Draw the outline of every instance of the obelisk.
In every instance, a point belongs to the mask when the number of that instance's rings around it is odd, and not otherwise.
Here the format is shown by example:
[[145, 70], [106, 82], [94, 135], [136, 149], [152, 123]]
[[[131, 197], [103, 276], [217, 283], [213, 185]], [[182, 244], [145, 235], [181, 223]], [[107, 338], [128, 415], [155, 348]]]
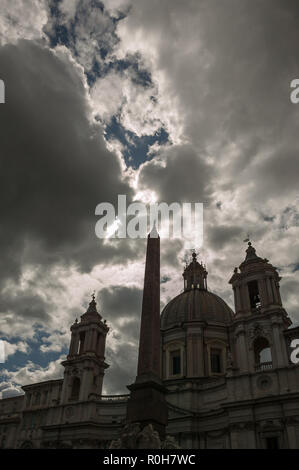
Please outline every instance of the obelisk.
[[167, 424], [167, 404], [165, 398], [165, 390], [162, 384], [161, 377], [161, 356], [160, 333], [160, 238], [154, 225], [154, 227], [147, 238], [147, 246], [144, 285], [140, 331], [137, 376], [134, 384], [128, 386], [131, 393], [127, 406], [127, 423], [139, 423], [143, 427], [148, 424], [152, 424], [154, 428], [159, 434], [162, 439], [165, 437], [165, 428]]

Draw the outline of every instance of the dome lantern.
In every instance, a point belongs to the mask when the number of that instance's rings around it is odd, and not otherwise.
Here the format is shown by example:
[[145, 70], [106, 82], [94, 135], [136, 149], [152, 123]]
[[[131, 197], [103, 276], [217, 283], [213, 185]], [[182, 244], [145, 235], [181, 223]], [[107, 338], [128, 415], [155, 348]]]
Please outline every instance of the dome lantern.
[[205, 266], [197, 261], [197, 255], [194, 251], [192, 254], [192, 260], [189, 265], [185, 268], [183, 273], [184, 283], [184, 289], [185, 291], [193, 289], [200, 289], [207, 290], [207, 275], [208, 273]]

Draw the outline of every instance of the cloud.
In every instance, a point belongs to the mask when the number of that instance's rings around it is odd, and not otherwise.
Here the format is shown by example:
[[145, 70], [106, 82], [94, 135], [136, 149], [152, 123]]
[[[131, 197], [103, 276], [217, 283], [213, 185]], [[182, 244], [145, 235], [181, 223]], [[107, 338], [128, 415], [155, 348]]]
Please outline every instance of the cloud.
[[91, 0], [63, 0], [58, 3], [54, 0], [50, 0], [50, 4], [55, 13], [50, 16], [47, 24], [44, 30], [49, 37], [52, 45], [61, 44], [66, 44], [77, 60], [91, 76], [94, 74], [94, 68], [99, 65], [107, 54], [118, 41], [115, 31], [116, 26], [115, 21], [106, 11], [100, 2], [95, 2]]
[[210, 227], [208, 232], [207, 237], [211, 246], [216, 250], [221, 250], [225, 244], [231, 244], [234, 240], [236, 241], [241, 240], [243, 231], [240, 226], [234, 226], [230, 225], [224, 226], [219, 226], [219, 225], [214, 228]]
[[113, 285], [108, 288], [102, 289], [99, 295], [100, 301], [102, 306], [103, 312], [107, 312], [110, 320], [115, 320], [120, 319], [124, 316], [128, 318], [133, 317], [139, 316], [141, 311], [142, 290], [136, 287], [129, 287], [123, 286]]
[[3, 194], [1, 201], [2, 225], [0, 241], [4, 255], [2, 266], [2, 277], [19, 276], [21, 264], [33, 262], [47, 264], [56, 263], [74, 263], [84, 270], [90, 269], [105, 251], [109, 253], [111, 249], [103, 247], [99, 250], [100, 241], [96, 238], [94, 232], [95, 221], [94, 211], [97, 204], [103, 201], [115, 201], [118, 194], [130, 194], [130, 187], [122, 180], [121, 167], [118, 157], [107, 150], [100, 126], [91, 122], [84, 78], [80, 68], [75, 66], [66, 53], [56, 54], [31, 42], [22, 41], [16, 46], [8, 45], [0, 49], [2, 74], [7, 90], [7, 102], [0, 118], [0, 123], [3, 134], [1, 140], [1, 158], [2, 162], [1, 183]]
[[1, 387], [3, 394], [3, 398], [14, 395], [17, 391], [18, 393], [22, 393], [21, 386], [40, 382], [62, 378], [63, 374], [63, 368], [60, 363], [65, 360], [65, 356], [60, 356], [56, 361], [52, 361], [45, 367], [41, 367], [40, 365], [36, 364], [31, 361], [28, 361], [25, 366], [12, 371], [5, 369], [1, 372], [5, 380], [1, 383]]
[[[171, 103], [173, 112], [181, 115], [183, 129], [177, 129], [203, 159], [213, 163], [215, 175], [210, 178], [214, 191], [223, 184], [246, 191], [250, 181], [255, 190], [250, 192], [250, 203], [256, 203], [263, 197], [263, 203], [277, 194], [277, 183], [282, 166], [285, 170], [283, 176], [288, 183], [283, 189], [290, 197], [297, 184], [293, 176], [298, 168], [298, 159], [293, 157], [298, 151], [296, 138], [298, 115], [298, 109], [291, 104], [289, 98], [289, 84], [292, 77], [296, 75], [298, 69], [292, 45], [298, 32], [295, 19], [298, 15], [298, 8], [293, 5], [283, 5], [279, 2], [271, 3], [271, 14], [265, 3], [261, 10], [256, 3], [229, 1], [224, 4], [212, 0], [207, 2], [188, 2], [187, 8], [178, 2], [164, 2], [163, 7], [152, 4], [150, 8], [145, 1], [134, 3], [129, 15], [118, 26], [117, 32], [121, 40], [117, 52], [119, 56], [139, 52], [149, 67], [153, 80], [163, 85], [162, 92], [163, 100]], [[274, 41], [269, 42], [268, 37], [275, 37]], [[172, 100], [174, 94], [177, 100]]]
[[140, 323], [142, 299], [142, 289], [135, 287], [126, 287], [119, 285], [112, 285], [111, 287], [102, 289], [100, 293], [101, 309], [107, 319], [110, 330], [107, 337], [106, 356], [106, 360], [110, 367], [106, 372], [104, 384], [104, 393], [128, 393], [126, 386], [133, 382], [136, 374], [137, 366], [138, 343]]
[[138, 137], [153, 135], [159, 131], [162, 127], [168, 129], [169, 120], [158, 101], [158, 89], [152, 82], [140, 77], [142, 66], [142, 61], [140, 57], [133, 56], [133, 57], [128, 56], [126, 59], [130, 65], [126, 65], [126, 69], [118, 71], [112, 69], [110, 72], [96, 80], [91, 90], [91, 98], [93, 105], [95, 114], [98, 115], [102, 122], [109, 123], [113, 116], [117, 115], [119, 122], [123, 128]]
[[124, 13], [123, 14], [127, 13], [131, 5], [131, 0], [103, 0], [102, 2], [105, 7], [105, 8], [112, 16], [116, 16], [118, 17], [120, 13]]
[[160, 152], [160, 157], [147, 162], [141, 166], [139, 174], [138, 188], [142, 190], [149, 188], [157, 193], [159, 201], [168, 202], [206, 202], [209, 198], [209, 181], [212, 170], [199, 153], [190, 145], [178, 145], [176, 146], [170, 146]]
[[126, 386], [132, 384], [135, 380], [137, 369], [138, 347], [131, 344], [119, 344], [119, 346], [115, 351], [107, 347], [106, 356], [107, 363], [109, 363], [111, 367], [106, 371], [104, 381], [103, 394], [107, 394], [130, 393], [126, 387]]
[[[204, 202], [204, 244], [201, 255], [209, 265], [209, 286], [231, 302], [231, 294], [226, 283], [234, 266], [239, 264], [243, 257], [242, 241], [249, 232], [262, 256], [266, 256], [276, 265], [284, 268], [284, 274], [288, 276], [291, 263], [296, 260], [298, 232], [294, 208], [289, 215], [286, 208], [297, 206], [296, 199], [298, 195], [296, 176], [298, 172], [298, 149], [297, 128], [299, 107], [292, 105], [289, 98], [291, 80], [298, 75], [298, 60], [293, 45], [298, 39], [298, 6], [294, 3], [270, 2], [265, 2], [262, 7], [256, 2], [229, 0], [225, 3], [213, 1], [190, 1], [187, 6], [175, 1], [153, 2], [149, 5], [146, 1], [133, 2], [130, 12], [124, 20], [118, 23], [117, 31], [120, 41], [113, 51], [118, 58], [131, 54], [140, 54], [159, 90], [158, 99], [170, 105], [172, 114], [180, 116], [179, 125], [172, 131], [180, 137], [180, 145], [160, 149], [156, 158], [142, 166], [139, 171], [139, 188], [144, 191], [155, 189], [163, 201], [194, 200]], [[284, 297], [293, 318], [297, 315], [294, 305]], [[287, 217], [291, 225], [283, 229], [281, 224]], [[273, 219], [270, 227], [267, 216]], [[286, 293], [282, 280], [282, 291]], [[239, 249], [235, 248], [239, 239]]]
[[3, 339], [4, 344], [5, 360], [10, 356], [14, 355], [17, 352], [21, 352], [27, 354], [30, 352], [30, 348], [29, 348], [28, 344], [23, 341], [20, 341], [16, 343], [10, 343], [4, 340]]
[[[0, 34], [0, 45], [8, 43], [15, 43], [20, 39], [34, 40], [44, 38], [43, 29], [44, 25], [47, 23], [48, 15], [47, 0], [14, 0], [13, 2], [9, 0], [1, 0]], [[24, 13], [26, 10], [26, 16]]]
[[0, 118], [0, 124], [3, 131], [1, 142], [1, 215], [0, 246], [2, 261], [0, 271], [1, 291], [1, 333], [16, 341], [29, 338], [42, 327], [47, 336], [43, 337], [40, 349], [44, 353], [52, 351], [59, 352], [69, 344], [69, 328], [75, 317], [83, 313], [92, 288], [98, 286], [97, 281], [89, 274], [99, 262], [120, 263], [136, 258], [140, 249], [128, 240], [119, 241], [114, 244], [103, 244], [94, 234], [96, 219], [94, 212], [97, 203], [105, 201], [115, 203], [119, 194], [127, 194], [128, 200], [132, 197], [132, 191], [122, 174], [122, 166], [118, 156], [107, 150], [100, 125], [93, 123], [89, 102], [86, 82], [81, 67], [74, 62], [67, 50], [62, 48], [52, 51], [45, 47], [29, 41], [19, 41], [17, 45], [6, 45], [0, 49], [1, 72], [6, 84], [7, 100]]

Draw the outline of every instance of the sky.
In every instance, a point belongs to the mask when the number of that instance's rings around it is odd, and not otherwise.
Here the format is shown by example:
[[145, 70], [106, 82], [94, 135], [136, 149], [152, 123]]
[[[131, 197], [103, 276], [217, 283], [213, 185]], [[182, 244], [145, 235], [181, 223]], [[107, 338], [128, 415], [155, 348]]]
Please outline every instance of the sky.
[[[5, 342], [6, 362], [0, 365], [0, 391], [4, 397], [20, 393], [21, 385], [63, 377], [61, 362], [66, 356], [70, 340], [70, 324], [86, 311], [92, 292], [96, 292], [98, 309], [111, 328], [107, 337], [106, 361], [110, 366], [105, 375], [103, 394], [124, 393], [135, 378], [146, 244], [144, 239], [100, 240], [95, 235], [95, 207], [103, 201], [117, 205], [117, 195], [126, 194], [128, 202], [200, 202], [204, 204], [204, 238], [199, 257], [208, 265], [208, 289], [218, 294], [233, 308], [232, 290], [228, 282], [233, 271], [244, 259], [248, 232], [259, 256], [268, 258], [279, 270], [283, 303], [295, 326], [299, 323], [299, 225], [298, 150], [299, 106], [290, 101], [290, 82], [299, 76], [299, 58], [296, 46], [299, 42], [299, 9], [297, 0], [101, 0], [1, 0], [0, 27], [0, 77], [5, 83], [5, 104], [0, 104], [0, 179], [1, 197], [0, 254], [0, 336]], [[182, 274], [186, 257], [190, 256], [180, 239], [161, 239], [161, 308], [183, 289]]]

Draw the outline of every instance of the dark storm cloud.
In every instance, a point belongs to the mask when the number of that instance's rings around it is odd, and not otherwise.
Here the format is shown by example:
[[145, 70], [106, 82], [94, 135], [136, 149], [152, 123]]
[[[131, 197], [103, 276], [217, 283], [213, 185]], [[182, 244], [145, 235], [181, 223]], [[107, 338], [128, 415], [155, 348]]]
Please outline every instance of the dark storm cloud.
[[211, 169], [209, 165], [205, 163], [201, 156], [189, 145], [171, 147], [165, 151], [164, 156], [167, 165], [161, 165], [155, 159], [150, 162], [143, 165], [141, 169], [139, 180], [141, 188], [149, 187], [157, 192], [160, 201], [169, 203], [174, 202], [206, 202], [208, 198], [208, 190], [209, 180], [211, 176]]
[[[236, 141], [239, 150], [236, 157], [232, 156], [226, 170], [230, 178], [230, 185], [237, 189], [250, 182], [254, 188], [249, 197], [251, 202], [265, 200], [277, 196], [281, 191], [290, 193], [297, 185], [294, 175], [299, 171], [298, 154], [298, 135], [299, 108], [290, 103], [290, 81], [298, 76], [299, 62], [294, 45], [299, 40], [298, 25], [298, 2], [290, 1], [236, 1], [216, 2], [202, 2], [203, 8], [199, 13], [202, 18], [200, 22], [200, 37], [211, 55], [210, 66], [203, 75], [203, 80], [201, 84], [205, 91], [204, 95], [196, 101], [204, 118], [197, 127], [194, 121], [189, 120], [189, 130], [193, 137], [193, 141], [218, 139], [225, 145]], [[222, 160], [221, 149], [219, 145], [218, 160]], [[222, 183], [221, 168], [217, 182]]]
[[242, 238], [242, 234], [245, 233], [241, 227], [229, 225], [225, 226], [221, 226], [212, 226], [208, 227], [206, 236], [209, 244], [212, 248], [216, 250], [220, 250], [227, 245], [232, 243], [233, 240], [238, 241]]
[[16, 318], [22, 319], [28, 322], [32, 321], [40, 324], [44, 324], [48, 322], [50, 318], [48, 311], [50, 309], [50, 305], [42, 299], [39, 295], [35, 294], [30, 294], [29, 292], [25, 292], [17, 295], [10, 294], [2, 295], [0, 299], [0, 312], [14, 312], [14, 316], [7, 316], [6, 321], [6, 327], [11, 327], [11, 331], [13, 332], [13, 329]]
[[179, 254], [183, 247], [183, 243], [182, 240], [178, 239], [169, 239], [167, 240], [162, 240], [161, 243], [162, 248], [161, 257], [161, 264], [162, 268], [165, 266], [171, 266], [179, 270], [182, 268], [182, 265], [178, 258], [178, 254]]
[[132, 383], [135, 378], [137, 365], [138, 345], [142, 299], [142, 290], [134, 287], [110, 286], [112, 287], [101, 289], [98, 300], [101, 314], [106, 318], [110, 329], [107, 339], [106, 354], [106, 361], [111, 366], [106, 373], [104, 384], [106, 393], [129, 393], [125, 386]]
[[[285, 1], [228, 0], [221, 2], [217, 0], [190, 1], [183, 5], [179, 2], [167, 1], [158, 9], [159, 2], [152, 2], [151, 6], [143, 0], [133, 10], [124, 22], [126, 26], [124, 38], [129, 37], [128, 31], [143, 30], [143, 51], [152, 39], [157, 50], [156, 69], [165, 73], [170, 88], [180, 104], [179, 110], [184, 118], [184, 135], [202, 159], [209, 154], [214, 158], [213, 172], [207, 176], [211, 191], [228, 188], [238, 190], [251, 183], [254, 190], [248, 194], [249, 204], [264, 202], [279, 195], [280, 190], [285, 193], [294, 191], [297, 186], [296, 175], [299, 169], [298, 140], [299, 107], [290, 103], [290, 81], [299, 75], [299, 61], [295, 46], [299, 39], [298, 19], [299, 13], [298, 2], [289, 0]], [[173, 190], [187, 198], [192, 198], [195, 183], [190, 173], [195, 169], [187, 159], [185, 172], [189, 166], [190, 188], [185, 183], [184, 170], [181, 178], [184, 156], [181, 163], [176, 166], [176, 173], [172, 172]], [[163, 186], [161, 193], [167, 190], [165, 178], [171, 160], [167, 160], [166, 169], [151, 165], [144, 169], [142, 182], [150, 186], [153, 182], [153, 174]], [[169, 10], [175, 11], [181, 21], [169, 21]], [[167, 34], [162, 37], [160, 32], [167, 27]], [[231, 145], [234, 151], [229, 155]]]
[[105, 392], [109, 394], [126, 393], [130, 393], [126, 387], [126, 386], [131, 384], [135, 381], [137, 366], [138, 348], [132, 345], [124, 344], [119, 346], [116, 352], [115, 352], [108, 347], [106, 349], [106, 361], [110, 366], [105, 375], [104, 384]]
[[1, 140], [1, 172], [0, 176], [1, 192], [1, 226], [0, 230], [1, 272], [2, 277], [17, 276], [23, 262], [51, 263], [74, 262], [83, 270], [89, 270], [101, 257], [118, 255], [117, 247], [103, 246], [94, 234], [95, 219], [94, 212], [97, 203], [105, 201], [116, 202], [117, 194], [131, 194], [128, 185], [122, 182], [120, 166], [117, 157], [106, 149], [100, 127], [90, 123], [88, 105], [81, 72], [68, 58], [66, 54], [58, 56], [49, 50], [27, 41], [21, 41], [16, 46], [8, 45], [0, 48], [0, 60], [1, 76], [6, 85], [6, 104], [1, 107], [0, 118]]
[[135, 318], [140, 317], [141, 312], [142, 294], [142, 290], [135, 287], [111, 286], [111, 287], [102, 289], [98, 299], [102, 313], [109, 323], [109, 319], [114, 320], [120, 319], [123, 317], [131, 317]]
[[295, 281], [297, 280], [291, 279], [290, 278], [285, 280], [283, 278], [282, 287], [282, 292], [288, 295], [292, 295], [297, 296], [298, 292], [298, 282]]

